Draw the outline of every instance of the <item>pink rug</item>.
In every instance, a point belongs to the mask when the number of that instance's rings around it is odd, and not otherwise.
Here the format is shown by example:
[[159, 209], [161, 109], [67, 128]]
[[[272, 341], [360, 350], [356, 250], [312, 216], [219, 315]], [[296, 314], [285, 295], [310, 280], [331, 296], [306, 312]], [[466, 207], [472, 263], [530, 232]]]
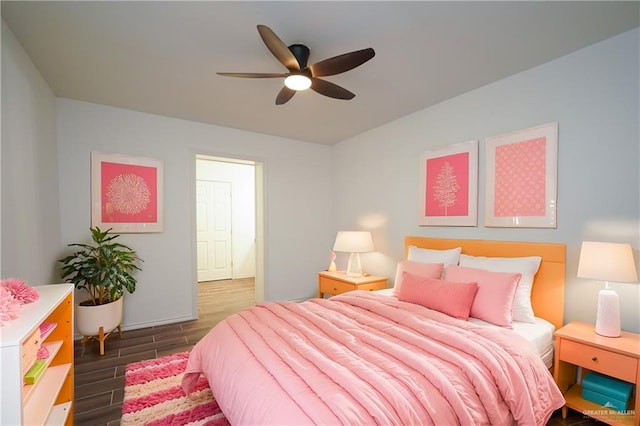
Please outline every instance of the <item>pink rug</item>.
[[229, 424], [212, 395], [207, 381], [202, 375], [197, 383], [196, 390], [190, 396], [186, 396], [181, 387], [181, 382], [190, 352], [184, 352], [170, 356], [128, 364], [125, 371], [125, 386], [121, 425], [147, 425], [151, 426], [168, 425], [210, 425], [221, 426]]

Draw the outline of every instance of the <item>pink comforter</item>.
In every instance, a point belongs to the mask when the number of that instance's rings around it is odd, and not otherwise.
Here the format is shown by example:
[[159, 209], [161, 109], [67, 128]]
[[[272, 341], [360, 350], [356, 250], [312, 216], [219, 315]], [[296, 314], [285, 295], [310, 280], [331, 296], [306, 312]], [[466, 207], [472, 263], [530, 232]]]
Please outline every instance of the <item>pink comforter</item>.
[[564, 401], [548, 370], [527, 342], [511, 331], [477, 326], [422, 307], [377, 294], [357, 291], [326, 299], [314, 299], [300, 303], [264, 303], [231, 316], [214, 327], [192, 350], [182, 385], [188, 394], [200, 373], [206, 376], [218, 403], [231, 424], [263, 425], [326, 424], [476, 425], [493, 424], [544, 425], [554, 410], [562, 406]]

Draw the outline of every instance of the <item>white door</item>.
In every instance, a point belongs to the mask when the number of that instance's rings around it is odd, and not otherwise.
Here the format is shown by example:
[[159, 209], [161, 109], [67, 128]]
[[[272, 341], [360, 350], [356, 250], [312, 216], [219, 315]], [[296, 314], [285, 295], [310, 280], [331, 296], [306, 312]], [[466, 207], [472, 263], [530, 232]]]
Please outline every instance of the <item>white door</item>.
[[232, 278], [231, 210], [231, 182], [196, 180], [197, 198], [197, 254], [198, 282], [204, 281], [228, 279]]

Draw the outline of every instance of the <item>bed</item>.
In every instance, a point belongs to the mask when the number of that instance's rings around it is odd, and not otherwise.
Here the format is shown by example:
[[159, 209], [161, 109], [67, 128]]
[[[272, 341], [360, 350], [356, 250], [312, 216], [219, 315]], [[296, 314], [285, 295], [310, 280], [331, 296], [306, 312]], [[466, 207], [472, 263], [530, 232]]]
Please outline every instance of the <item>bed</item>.
[[[447, 424], [495, 424], [544, 425], [554, 411], [565, 403], [536, 346], [515, 331], [514, 322], [499, 326], [476, 323], [505, 320], [494, 316], [509, 315], [505, 309], [478, 309], [476, 301], [497, 298], [494, 292], [498, 285], [486, 286], [485, 275], [496, 282], [518, 281], [525, 275], [511, 271], [491, 271], [455, 263], [429, 262], [429, 256], [456, 250], [470, 265], [477, 266], [497, 258], [540, 258], [537, 272], [532, 278], [529, 302], [537, 318], [560, 328], [563, 320], [565, 251], [563, 244], [556, 244], [406, 237], [402, 273], [394, 297], [374, 292], [355, 291], [325, 299], [313, 299], [303, 302], [267, 302], [232, 315], [214, 327], [192, 350], [182, 383], [185, 392], [190, 393], [201, 374], [207, 378], [217, 402], [231, 424]], [[433, 269], [431, 277], [411, 273], [407, 265]], [[408, 301], [414, 296], [422, 298], [429, 293], [427, 304]], [[428, 256], [421, 261], [409, 258], [419, 250]], [[478, 312], [479, 319], [463, 320], [460, 315]], [[479, 279], [468, 283], [461, 277], [472, 272]], [[441, 299], [432, 296], [443, 293], [450, 295]], [[427, 307], [435, 300], [440, 306]], [[515, 319], [515, 308], [509, 310]], [[429, 292], [414, 290], [428, 288]]]

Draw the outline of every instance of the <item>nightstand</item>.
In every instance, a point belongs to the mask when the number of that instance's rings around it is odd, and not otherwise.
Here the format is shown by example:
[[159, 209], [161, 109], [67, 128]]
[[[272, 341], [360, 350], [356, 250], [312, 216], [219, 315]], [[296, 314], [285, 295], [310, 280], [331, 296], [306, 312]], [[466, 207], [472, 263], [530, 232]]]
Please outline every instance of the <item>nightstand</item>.
[[326, 292], [328, 294], [336, 295], [353, 290], [379, 290], [387, 288], [387, 278], [379, 276], [348, 277], [344, 271], [331, 272], [327, 271], [323, 271], [318, 273], [318, 297], [322, 298]]
[[[571, 408], [591, 417], [605, 422], [612, 425], [628, 425], [639, 426], [640, 410], [633, 412], [635, 408], [640, 408], [640, 392], [638, 388], [640, 381], [640, 335], [623, 331], [621, 337], [613, 338], [601, 336], [595, 333], [595, 326], [579, 322], [572, 322], [555, 332], [554, 379], [563, 393], [567, 404], [562, 409], [563, 418], [566, 418], [567, 408]], [[635, 402], [633, 396], [628, 412], [618, 412], [581, 398], [581, 386], [576, 383], [577, 367], [582, 367], [582, 377], [589, 371], [593, 371], [628, 382], [636, 385]]]

